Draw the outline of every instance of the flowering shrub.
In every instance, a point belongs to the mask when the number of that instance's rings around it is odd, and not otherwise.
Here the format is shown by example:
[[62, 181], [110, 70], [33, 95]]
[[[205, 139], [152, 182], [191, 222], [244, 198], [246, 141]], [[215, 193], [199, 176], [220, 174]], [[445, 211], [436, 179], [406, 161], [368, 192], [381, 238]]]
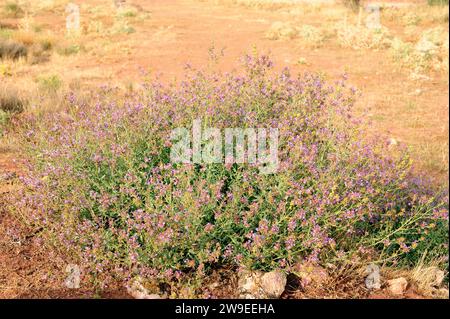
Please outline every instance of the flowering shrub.
[[[369, 258], [380, 261], [402, 261], [420, 246], [445, 257], [449, 233], [441, 233], [436, 237], [435, 229], [446, 229], [448, 222], [447, 197], [434, 195], [424, 181], [412, 174], [409, 160], [403, 151], [395, 153], [383, 140], [365, 136], [358, 119], [350, 115], [357, 92], [342, 80], [330, 84], [318, 75], [307, 74], [294, 79], [286, 69], [276, 75], [270, 70], [272, 62], [265, 56], [246, 56], [244, 75], [207, 73], [190, 70], [182, 83], [166, 86], [156, 81], [147, 83], [137, 92], [121, 96], [117, 89], [103, 88], [88, 100], [71, 93], [64, 111], [24, 119], [23, 146], [29, 160], [29, 175], [23, 179], [25, 188], [14, 208], [31, 223], [43, 228], [43, 239], [64, 255], [81, 264], [97, 283], [106, 284], [112, 280], [127, 280], [136, 275], [155, 278], [168, 282], [191, 276], [202, 279], [212, 267], [243, 266], [259, 269], [289, 268], [298, 261], [329, 262], [351, 258]], [[197, 117], [208, 127], [270, 127], [279, 129], [279, 171], [265, 176], [252, 164], [175, 164], [170, 161], [170, 132], [177, 127], [190, 127]]]

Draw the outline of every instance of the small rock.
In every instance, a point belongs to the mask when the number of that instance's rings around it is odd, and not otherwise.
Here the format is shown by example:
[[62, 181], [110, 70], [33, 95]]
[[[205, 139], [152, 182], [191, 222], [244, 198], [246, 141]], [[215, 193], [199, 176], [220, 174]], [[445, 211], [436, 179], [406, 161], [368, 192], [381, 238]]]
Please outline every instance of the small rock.
[[126, 287], [128, 292], [133, 298], [138, 299], [162, 299], [162, 297], [157, 294], [153, 294], [149, 293], [147, 289], [143, 286], [140, 279], [135, 279], [131, 285]]
[[437, 270], [435, 274], [435, 277], [434, 286], [438, 287], [441, 286], [444, 280], [445, 276], [445, 272], [441, 270]]
[[390, 138], [388, 142], [389, 145], [393, 145], [393, 146], [398, 144], [397, 140], [394, 138]]
[[266, 273], [259, 271], [242, 270], [238, 275], [238, 284], [239, 294], [241, 298], [249, 299], [272, 298], [279, 298], [284, 291], [287, 282], [287, 278], [286, 274], [279, 270], [276, 270]]
[[368, 275], [365, 280], [365, 282], [366, 288], [375, 290], [381, 288], [381, 277], [379, 272], [379, 268], [378, 266], [374, 264], [370, 264], [369, 266], [368, 264], [366, 271]]
[[238, 284], [239, 294], [241, 298], [250, 299], [255, 299], [262, 298], [262, 292], [260, 286], [261, 278], [263, 273], [259, 271], [250, 271], [244, 269], [239, 272], [238, 277]]
[[430, 284], [434, 287], [440, 287], [442, 284], [445, 277], [445, 272], [436, 267], [433, 266], [425, 269], [422, 271], [430, 273], [433, 279], [433, 282]]
[[210, 284], [209, 287], [209, 288], [213, 290], [219, 287], [221, 285], [217, 282], [214, 282]]
[[408, 284], [407, 280], [403, 277], [399, 277], [401, 278], [391, 279], [393, 280], [388, 280], [388, 288], [390, 292], [394, 295], [403, 295], [408, 285]]
[[264, 274], [261, 278], [261, 287], [265, 295], [269, 298], [278, 298], [281, 296], [285, 289], [287, 281], [287, 276], [283, 271], [275, 270]]
[[67, 288], [72, 289], [78, 289], [80, 286], [80, 277], [81, 273], [80, 269], [78, 265], [70, 264], [66, 266], [66, 269], [67, 277], [64, 283]]
[[417, 51], [423, 54], [428, 54], [432, 52], [434, 52], [439, 49], [439, 46], [427, 39], [423, 38], [416, 44], [415, 49]]

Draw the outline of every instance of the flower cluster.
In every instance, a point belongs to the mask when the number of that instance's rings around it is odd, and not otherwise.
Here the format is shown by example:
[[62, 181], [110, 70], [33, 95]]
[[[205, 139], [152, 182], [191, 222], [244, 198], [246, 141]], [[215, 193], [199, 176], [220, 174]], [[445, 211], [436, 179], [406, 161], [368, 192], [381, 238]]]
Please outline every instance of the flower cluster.
[[[288, 268], [300, 261], [323, 262], [366, 257], [397, 261], [421, 247], [442, 252], [448, 247], [448, 233], [437, 237], [435, 229], [444, 229], [448, 223], [447, 197], [435, 193], [423, 179], [414, 174], [405, 151], [389, 149], [387, 141], [365, 134], [359, 119], [352, 116], [352, 106], [358, 93], [343, 79], [330, 84], [319, 75], [309, 74], [293, 77], [286, 68], [278, 74], [271, 71], [272, 63], [267, 56], [246, 56], [244, 74], [222, 74], [192, 71], [179, 84], [165, 85], [156, 81], [143, 83], [142, 88], [132, 93], [123, 94], [117, 89], [104, 87], [87, 97], [71, 93], [63, 111], [28, 118], [22, 122], [24, 152], [28, 155], [29, 175], [23, 178], [24, 190], [14, 208], [31, 222], [43, 227], [42, 236], [60, 252], [79, 261], [98, 283], [105, 284], [112, 280], [127, 280], [136, 275], [170, 281], [187, 276], [203, 277], [213, 267], [228, 265], [261, 269]], [[279, 128], [279, 171], [263, 176], [253, 164], [183, 164], [170, 162], [170, 131], [178, 127], [190, 127], [196, 118], [201, 118], [204, 126], [249, 128], [250, 127]]]

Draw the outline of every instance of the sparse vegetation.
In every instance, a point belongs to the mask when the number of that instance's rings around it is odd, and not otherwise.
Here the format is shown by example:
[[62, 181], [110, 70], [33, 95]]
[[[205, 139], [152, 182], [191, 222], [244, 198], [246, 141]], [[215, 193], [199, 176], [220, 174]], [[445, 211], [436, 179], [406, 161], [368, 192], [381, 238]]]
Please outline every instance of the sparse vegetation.
[[40, 46], [42, 50], [47, 51], [51, 50], [54, 46], [54, 42], [53, 39], [48, 38], [44, 38], [40, 40]]
[[313, 47], [319, 47], [323, 44], [326, 39], [326, 36], [322, 30], [316, 27], [309, 25], [303, 24], [299, 29], [299, 36], [300, 36], [302, 40], [309, 44]]
[[251, 8], [271, 10], [293, 7], [296, 5], [292, 0], [280, 0], [276, 1], [270, 0], [214, 0], [216, 3], [230, 5], [245, 6], [243, 7]]
[[346, 23], [347, 22], [342, 22], [336, 25], [337, 35], [338, 40], [341, 45], [345, 47], [349, 47], [355, 49], [385, 49], [389, 47], [390, 43], [390, 37], [389, 32], [386, 28], [374, 29], [369, 29], [364, 26], [358, 26]]
[[117, 16], [120, 18], [128, 18], [135, 17], [138, 15], [138, 11], [136, 8], [132, 7], [123, 7], [117, 10]]
[[442, 6], [445, 5], [449, 5], [449, 0], [427, 0], [427, 3], [432, 6], [434, 5], [438, 5]]
[[23, 45], [30, 46], [34, 44], [38, 38], [35, 33], [31, 31], [19, 30], [12, 34], [12, 38], [16, 41], [23, 44]]
[[22, 112], [24, 109], [24, 102], [22, 98], [20, 98], [18, 93], [16, 89], [10, 86], [5, 86], [7, 87], [3, 87], [0, 91], [0, 110], [4, 112], [15, 113]]
[[38, 77], [37, 81], [41, 90], [47, 93], [55, 93], [60, 89], [62, 85], [62, 81], [58, 75], [42, 75]]
[[419, 41], [415, 44], [402, 42], [400, 39], [395, 39], [391, 43], [392, 51], [396, 60], [402, 64], [407, 66], [417, 72], [421, 72], [432, 69], [439, 71], [440, 70], [448, 71], [448, 30], [447, 32], [441, 28], [432, 28], [424, 31], [421, 35]]
[[10, 40], [0, 40], [0, 59], [18, 59], [22, 57], [26, 57], [28, 52], [27, 48], [23, 44]]
[[16, 114], [24, 111], [25, 107], [25, 99], [19, 95], [18, 90], [14, 87], [10, 85], [6, 85], [0, 88], [0, 138], [2, 137], [4, 132], [6, 129], [13, 114]]
[[78, 54], [81, 50], [82, 48], [80, 45], [76, 44], [69, 44], [65, 45], [62, 45], [57, 48], [57, 52], [62, 55], [67, 56], [74, 55]]
[[302, 24], [299, 26], [294, 26], [290, 23], [282, 22], [274, 22], [266, 34], [266, 38], [273, 40], [283, 39], [281, 40], [300, 38], [305, 43], [313, 47], [319, 47], [325, 41], [326, 37], [322, 31], [318, 28], [311, 25]]
[[23, 10], [17, 2], [13, 1], [7, 1], [3, 6], [3, 11], [6, 16], [9, 17], [17, 18], [21, 16], [24, 12]]
[[5, 40], [10, 38], [12, 34], [13, 30], [12, 30], [8, 28], [6, 28], [0, 27], [0, 40]]
[[135, 30], [133, 26], [129, 24], [129, 22], [125, 20], [119, 20], [115, 22], [116, 23], [112, 26], [111, 33], [114, 34], [130, 34], [135, 32]]
[[356, 12], [361, 6], [361, 1], [359, 0], [345, 0], [343, 1], [346, 6], [352, 10]]
[[267, 38], [272, 40], [285, 39], [292, 39], [297, 37], [298, 35], [298, 29], [290, 23], [282, 22], [278, 21], [273, 23], [268, 31], [267, 30], [266, 36]]
[[10, 115], [9, 113], [4, 111], [0, 109], [0, 138], [3, 136], [4, 132], [6, 129], [8, 125], [10, 119]]

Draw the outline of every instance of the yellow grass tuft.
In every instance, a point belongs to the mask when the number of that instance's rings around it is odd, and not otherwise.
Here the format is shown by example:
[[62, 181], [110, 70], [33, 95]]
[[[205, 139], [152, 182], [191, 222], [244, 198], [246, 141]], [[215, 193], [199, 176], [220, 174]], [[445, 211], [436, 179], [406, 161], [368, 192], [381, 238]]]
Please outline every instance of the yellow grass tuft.
[[318, 47], [325, 41], [326, 37], [322, 29], [307, 24], [303, 24], [299, 26], [295, 26], [291, 23], [278, 21], [272, 24], [270, 28], [266, 33], [266, 38], [273, 40], [283, 39], [281, 40], [288, 40], [296, 38], [300, 38], [305, 43], [313, 47]]
[[389, 31], [386, 27], [382, 27], [378, 29], [372, 29], [368, 28], [364, 25], [360, 25], [360, 26], [347, 23], [345, 20], [335, 25], [335, 28], [338, 41], [341, 46], [346, 47], [352, 48], [357, 50], [362, 49], [373, 49], [375, 50], [389, 48], [392, 37]]
[[290, 23], [288, 22], [284, 22], [276, 21], [278, 22], [274, 22], [266, 33], [266, 37], [269, 39], [273, 40], [284, 39], [292, 39], [297, 37], [298, 36], [298, 32], [297, 28]]

